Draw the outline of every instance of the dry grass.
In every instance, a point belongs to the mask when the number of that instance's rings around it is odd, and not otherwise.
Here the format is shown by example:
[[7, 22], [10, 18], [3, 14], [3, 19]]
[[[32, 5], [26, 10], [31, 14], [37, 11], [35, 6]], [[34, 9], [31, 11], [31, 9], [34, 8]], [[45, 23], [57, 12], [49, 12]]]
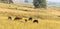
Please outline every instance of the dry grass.
[[[55, 10], [52, 8], [53, 9], [49, 8], [47, 10], [45, 9], [37, 9], [24, 7], [20, 6], [19, 8], [17, 5], [7, 4], [0, 3], [1, 4], [0, 7], [1, 7], [0, 10], [0, 29], [60, 29], [60, 19], [59, 21], [60, 17], [58, 17], [60, 14], [60, 12], [56, 10]], [[39, 21], [38, 25], [37, 23], [33, 23], [33, 21], [31, 21], [25, 22], [24, 19], [27, 18], [27, 20], [30, 16], [33, 17], [33, 20], [37, 19]], [[23, 19], [22, 20], [14, 21], [14, 17], [16, 16], [21, 16]], [[8, 15], [11, 15], [12, 16], [12, 20], [8, 20], [7, 16], [8, 18]], [[10, 7], [6, 7], [8, 5], [10, 5]], [[14, 8], [14, 9], [10, 9], [12, 8]], [[6, 8], [10, 8], [8, 9]], [[16, 8], [17, 9], [15, 9], [15, 8]], [[21, 23], [21, 21], [22, 21], [22, 22]]]
[[[39, 21], [38, 25], [37, 23], [33, 23], [32, 21], [25, 22], [24, 19], [23, 19], [19, 21], [9, 20], [8, 21], [7, 16], [0, 16], [0, 29], [60, 29], [60, 21], [52, 20], [44, 20], [38, 19]], [[14, 19], [14, 18], [13, 17], [13, 19]], [[22, 21], [24, 22], [21, 22]]]

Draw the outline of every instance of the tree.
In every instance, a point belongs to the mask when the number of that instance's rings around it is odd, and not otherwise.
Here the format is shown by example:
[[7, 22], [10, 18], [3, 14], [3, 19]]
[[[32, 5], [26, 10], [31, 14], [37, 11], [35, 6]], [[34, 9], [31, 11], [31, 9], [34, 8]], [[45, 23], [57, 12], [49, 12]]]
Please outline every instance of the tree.
[[1, 0], [1, 2], [5, 3], [9, 3], [9, 4], [14, 2], [11, 0]]
[[9, 3], [13, 3], [13, 1], [11, 0], [9, 0]]
[[46, 0], [33, 0], [33, 4], [35, 7], [36, 8], [46, 8]]

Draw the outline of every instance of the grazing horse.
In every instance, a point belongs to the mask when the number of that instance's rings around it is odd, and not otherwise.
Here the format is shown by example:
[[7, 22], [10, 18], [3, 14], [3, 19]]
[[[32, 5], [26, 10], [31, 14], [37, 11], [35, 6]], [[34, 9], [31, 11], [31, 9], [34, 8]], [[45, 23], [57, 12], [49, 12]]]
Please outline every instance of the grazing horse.
[[32, 17], [31, 18], [30, 16], [29, 21], [32, 21]]
[[13, 18], [11, 16], [7, 16], [9, 17], [7, 18], [11, 20]]
[[25, 22], [27, 22], [27, 19], [25, 19]]
[[15, 17], [14, 21], [15, 20], [19, 20], [23, 18], [19, 17]]
[[33, 23], [38, 23], [38, 20], [34, 20]]

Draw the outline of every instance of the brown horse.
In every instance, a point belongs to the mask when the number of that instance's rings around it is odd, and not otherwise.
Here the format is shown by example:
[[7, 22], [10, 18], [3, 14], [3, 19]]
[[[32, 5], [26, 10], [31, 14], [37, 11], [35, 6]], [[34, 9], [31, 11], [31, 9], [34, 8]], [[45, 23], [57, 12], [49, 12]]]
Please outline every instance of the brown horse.
[[7, 16], [9, 17], [7, 18], [11, 20], [13, 18], [11, 16]]
[[27, 19], [25, 19], [25, 22], [27, 22]]
[[23, 18], [20, 17], [16, 16], [14, 20], [19, 20]]
[[27, 20], [32, 21], [32, 17], [31, 17]]
[[34, 20], [33, 23], [38, 23], [38, 20]]

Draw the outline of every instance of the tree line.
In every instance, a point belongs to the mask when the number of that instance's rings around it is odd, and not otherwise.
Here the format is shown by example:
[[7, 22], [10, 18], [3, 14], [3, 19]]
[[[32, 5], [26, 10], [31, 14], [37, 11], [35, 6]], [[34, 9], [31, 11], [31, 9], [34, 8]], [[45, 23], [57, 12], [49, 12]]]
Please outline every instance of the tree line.
[[14, 2], [11, 0], [0, 0], [0, 2], [5, 3], [9, 3], [9, 4]]
[[[46, 0], [33, 0], [33, 4], [35, 8], [46, 8], [47, 7], [46, 3], [47, 5]], [[3, 1], [3, 3], [9, 3], [9, 4], [14, 2], [11, 0], [0, 0], [1, 1]]]

